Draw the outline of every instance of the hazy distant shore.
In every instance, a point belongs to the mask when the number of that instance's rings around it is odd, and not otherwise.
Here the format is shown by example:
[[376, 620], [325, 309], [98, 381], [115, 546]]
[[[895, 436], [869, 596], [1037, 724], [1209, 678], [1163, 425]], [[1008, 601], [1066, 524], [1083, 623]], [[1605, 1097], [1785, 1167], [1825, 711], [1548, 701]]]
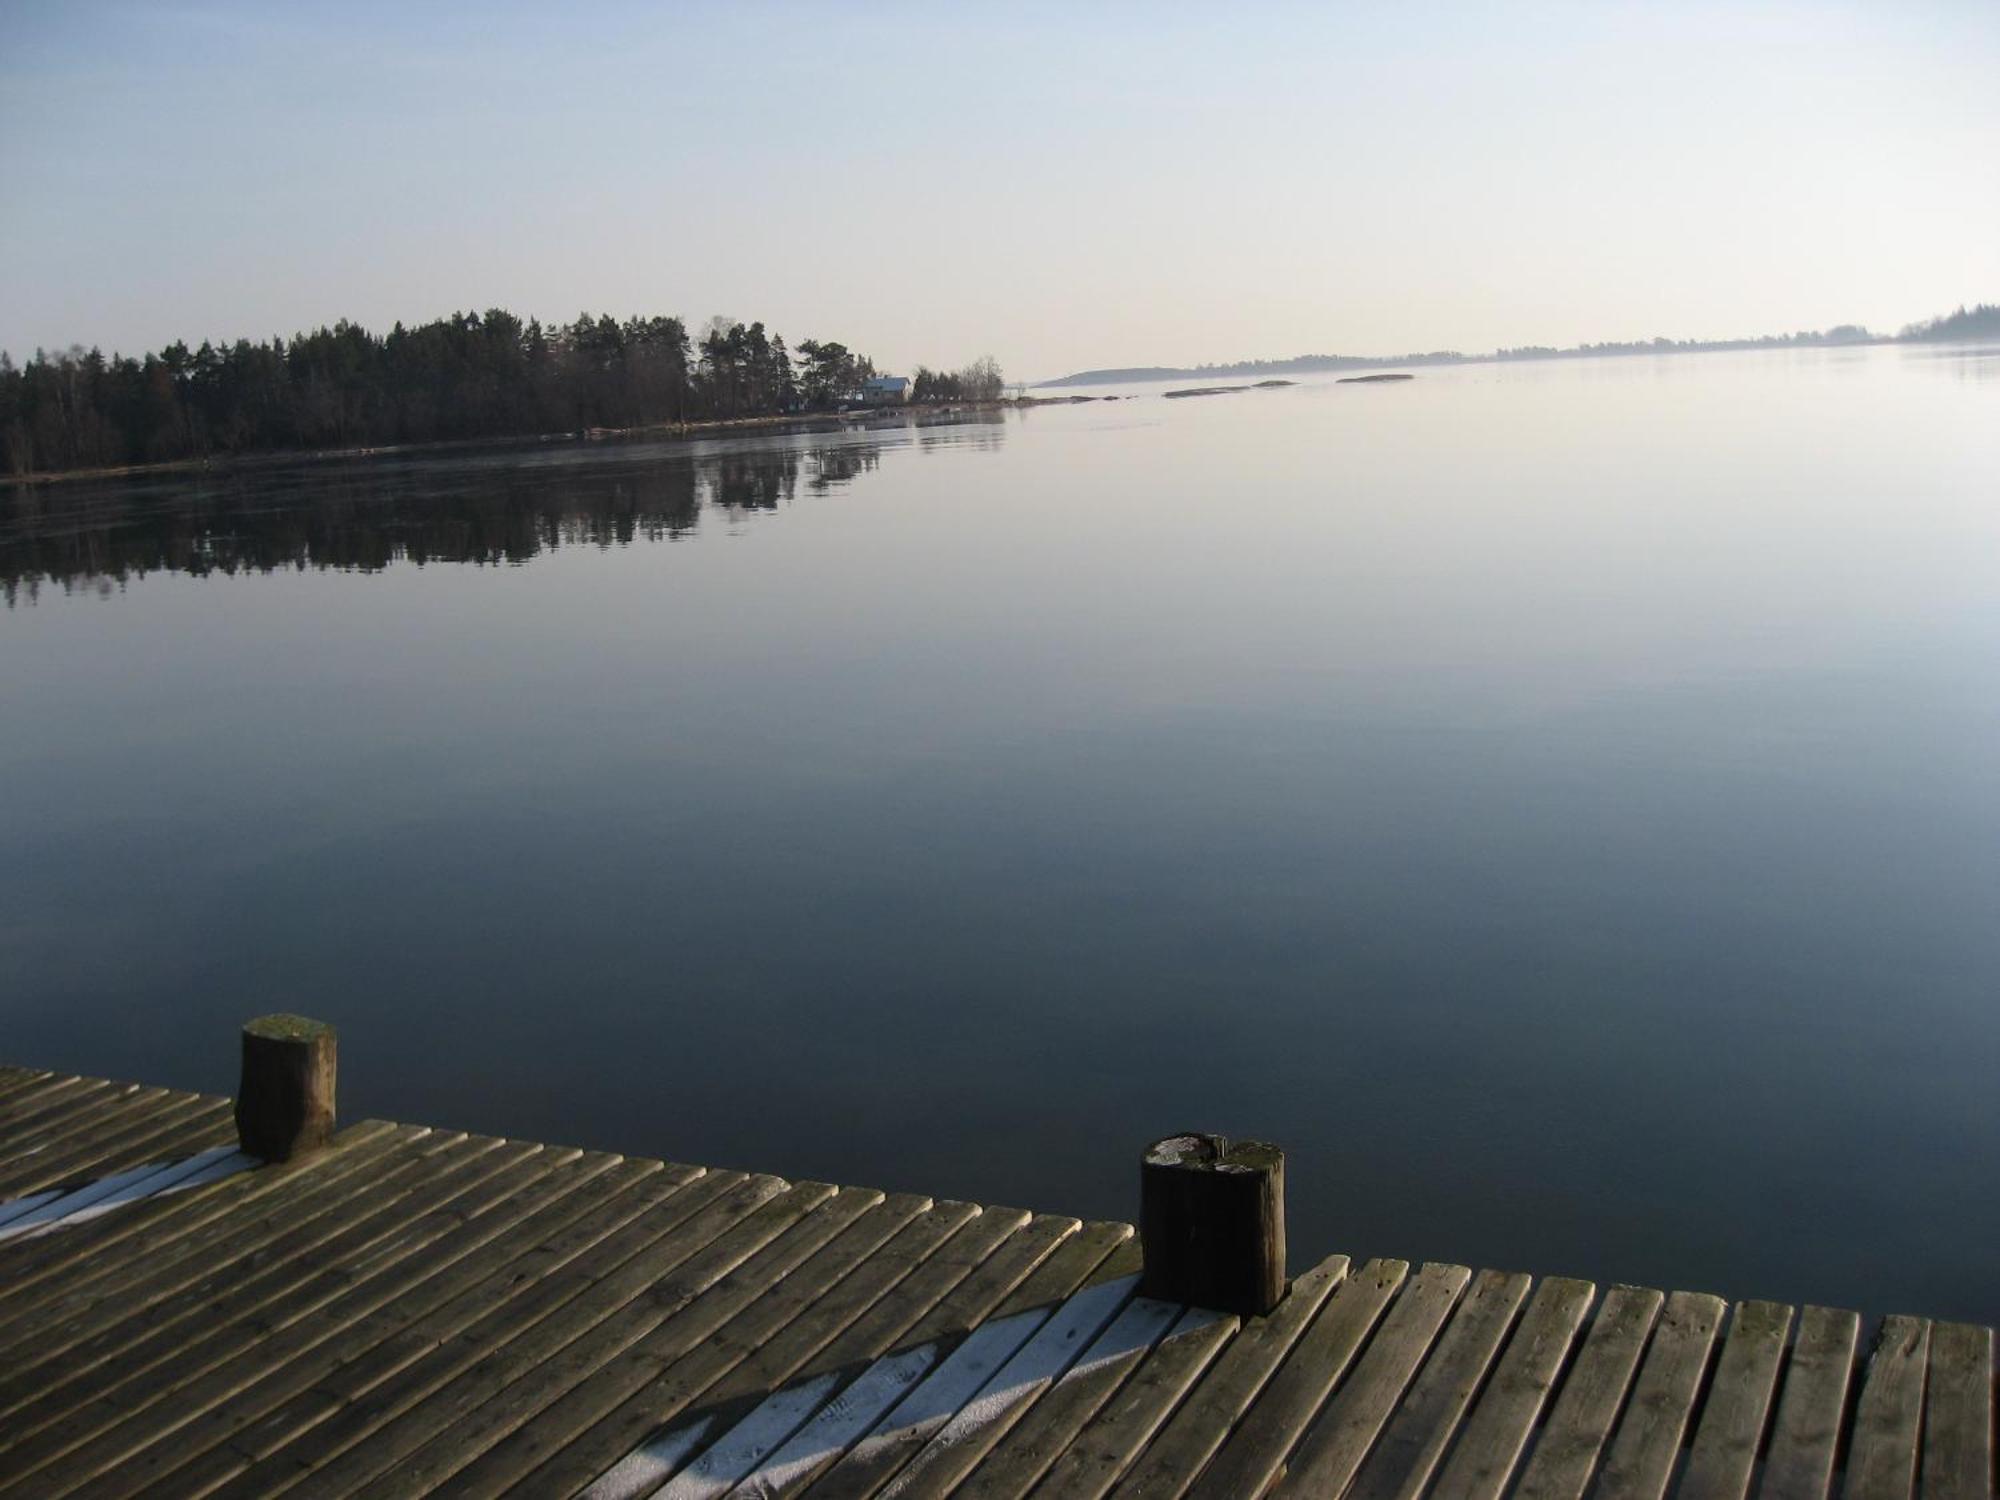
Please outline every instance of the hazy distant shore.
[[1651, 340], [1582, 344], [1570, 347], [1522, 346], [1475, 354], [1444, 350], [1388, 356], [1320, 355], [1177, 367], [1133, 367], [1092, 369], [1036, 383], [1034, 389], [1103, 384], [1144, 383], [1258, 375], [1321, 374], [1392, 367], [1480, 364], [1624, 356], [1956, 342], [2000, 337], [2000, 305], [1982, 304], [1908, 326], [1895, 334], [1879, 334], [1859, 325], [1841, 325], [1825, 330], [1720, 340]]

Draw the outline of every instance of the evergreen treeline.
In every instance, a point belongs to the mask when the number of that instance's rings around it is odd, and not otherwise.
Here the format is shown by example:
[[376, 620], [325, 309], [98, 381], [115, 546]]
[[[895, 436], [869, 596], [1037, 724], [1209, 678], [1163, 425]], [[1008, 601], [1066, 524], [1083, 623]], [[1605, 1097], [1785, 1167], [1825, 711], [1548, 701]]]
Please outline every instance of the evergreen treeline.
[[1980, 304], [1969, 309], [1962, 305], [1953, 312], [1905, 327], [1898, 337], [1905, 341], [1942, 341], [1976, 339], [2000, 337], [2000, 304]]
[[0, 352], [0, 471], [18, 474], [288, 449], [312, 449], [511, 436], [821, 410], [850, 398], [875, 371], [872, 362], [838, 343], [803, 340], [794, 351], [761, 325], [715, 320], [697, 342], [678, 318], [582, 317], [569, 326], [540, 324], [497, 310], [462, 314], [378, 336], [348, 321], [285, 341], [170, 347], [137, 359], [76, 348], [16, 365]]

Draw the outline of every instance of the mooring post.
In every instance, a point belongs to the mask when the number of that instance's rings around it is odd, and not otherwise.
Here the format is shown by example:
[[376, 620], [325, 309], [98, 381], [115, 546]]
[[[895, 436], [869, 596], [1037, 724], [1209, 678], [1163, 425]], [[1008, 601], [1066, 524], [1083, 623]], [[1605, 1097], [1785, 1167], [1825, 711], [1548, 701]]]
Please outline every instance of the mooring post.
[[286, 1161], [325, 1147], [334, 1132], [335, 1116], [337, 1033], [330, 1024], [291, 1014], [275, 1014], [254, 1019], [243, 1026], [240, 1085], [234, 1112], [242, 1151], [269, 1161]]
[[1281, 1300], [1287, 1287], [1284, 1197], [1284, 1154], [1277, 1146], [1198, 1132], [1158, 1139], [1144, 1154], [1141, 1177], [1142, 1294], [1153, 1298], [1257, 1316], [1267, 1313]]

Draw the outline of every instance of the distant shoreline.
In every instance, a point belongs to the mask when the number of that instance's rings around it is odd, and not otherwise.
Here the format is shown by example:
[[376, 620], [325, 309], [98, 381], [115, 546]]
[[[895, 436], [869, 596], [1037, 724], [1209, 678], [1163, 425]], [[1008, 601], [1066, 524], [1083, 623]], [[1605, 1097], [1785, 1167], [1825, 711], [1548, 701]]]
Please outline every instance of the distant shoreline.
[[1587, 344], [1569, 347], [1522, 346], [1475, 354], [1444, 350], [1389, 356], [1319, 355], [1178, 367], [1153, 366], [1092, 369], [1033, 384], [1032, 389], [1108, 384], [1130, 384], [1280, 374], [1322, 374], [1403, 366], [1444, 366], [1651, 355], [1870, 347], [1886, 345], [1919, 346], [2000, 339], [2000, 305], [1980, 304], [1892, 334], [1876, 333], [1856, 325], [1782, 335], [1716, 340], [1649, 340]]
[[185, 473], [227, 473], [308, 462], [337, 462], [389, 457], [541, 447], [652, 438], [674, 440], [780, 428], [826, 432], [859, 426], [876, 418], [900, 416], [934, 416], [1096, 400], [1100, 397], [1020, 397], [991, 401], [926, 403], [835, 412], [776, 414], [619, 428], [594, 427], [578, 431], [515, 434], [413, 443], [331, 448], [270, 449], [244, 453], [136, 464], [0, 475], [0, 485], [37, 486], [77, 481], [164, 476]]

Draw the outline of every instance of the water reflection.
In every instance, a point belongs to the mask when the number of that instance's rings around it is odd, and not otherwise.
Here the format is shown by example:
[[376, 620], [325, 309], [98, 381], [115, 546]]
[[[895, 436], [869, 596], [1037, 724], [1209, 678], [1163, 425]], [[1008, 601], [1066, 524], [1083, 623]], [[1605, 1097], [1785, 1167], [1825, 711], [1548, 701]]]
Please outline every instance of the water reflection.
[[469, 467], [464, 458], [369, 461], [98, 483], [80, 482], [0, 491], [0, 593], [10, 607], [35, 600], [44, 584], [105, 591], [151, 573], [233, 574], [309, 568], [372, 572], [400, 563], [521, 564], [561, 547], [615, 547], [677, 539], [695, 528], [705, 507], [733, 515], [775, 511], [804, 493], [823, 496], [878, 468], [885, 450], [917, 440], [926, 453], [950, 444], [992, 449], [1005, 439], [1003, 423], [931, 420], [919, 423], [877, 421], [844, 433], [799, 438], [790, 443], [642, 444], [570, 449], [524, 462], [519, 450]]

